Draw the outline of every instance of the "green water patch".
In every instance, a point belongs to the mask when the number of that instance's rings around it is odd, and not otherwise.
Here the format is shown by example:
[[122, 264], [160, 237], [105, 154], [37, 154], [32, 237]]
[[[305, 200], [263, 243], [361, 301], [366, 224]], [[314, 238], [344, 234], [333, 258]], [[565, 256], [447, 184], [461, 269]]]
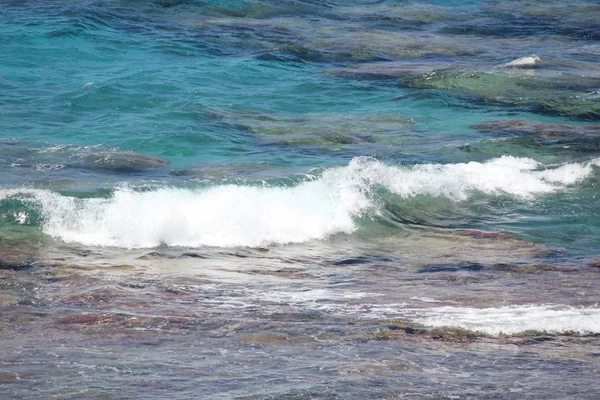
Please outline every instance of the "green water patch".
[[11, 167], [39, 170], [57, 170], [65, 168], [70, 168], [90, 170], [101, 170], [119, 173], [135, 172], [168, 167], [168, 161], [160, 157], [126, 150], [101, 146], [83, 146], [61, 145], [45, 147], [40, 147], [24, 142], [11, 141], [0, 147], [0, 162]]
[[490, 120], [477, 124], [470, 125], [472, 128], [484, 133], [511, 135], [534, 135], [548, 138], [563, 137], [570, 137], [593, 136], [600, 137], [600, 125], [567, 124], [561, 123], [542, 122], [538, 121], [515, 119], [507, 119], [505, 120]]
[[295, 146], [322, 146], [332, 149], [361, 144], [392, 144], [400, 142], [402, 134], [412, 129], [415, 123], [412, 119], [393, 114], [350, 115], [346, 114], [279, 114], [254, 111], [230, 112], [215, 110], [206, 110], [207, 116], [224, 124], [231, 125], [239, 129], [255, 134], [263, 140], [284, 145]]
[[35, 198], [26, 194], [22, 195], [14, 196], [7, 196], [0, 200], [0, 224], [4, 226], [13, 226], [17, 225], [28, 226], [37, 226], [40, 224], [42, 216], [41, 212], [38, 208]]
[[431, 32], [423, 33], [418, 31], [421, 27], [454, 16], [450, 9], [419, 4], [404, 4], [400, 7], [394, 4], [329, 6], [324, 4], [285, 2], [277, 4], [261, 3], [236, 5], [237, 11], [229, 7], [210, 6], [201, 14], [194, 17], [179, 15], [182, 24], [192, 31], [204, 32], [203, 36], [223, 48], [236, 48], [259, 52], [262, 59], [290, 61], [281, 54], [291, 55], [297, 60], [312, 62], [334, 62], [388, 60], [400, 57], [418, 57], [435, 55], [458, 56], [475, 54], [468, 41], [435, 34]]
[[8, 197], [0, 200], [0, 269], [19, 271], [28, 271], [37, 267], [41, 258], [41, 255], [51, 239], [40, 230], [43, 219], [42, 210], [33, 200], [29, 201], [26, 197]]
[[473, 101], [496, 104], [503, 104], [520, 107], [525, 107], [535, 112], [552, 115], [574, 117], [591, 120], [600, 120], [600, 98], [594, 91], [600, 84], [600, 78], [579, 78], [573, 77], [546, 79], [539, 79], [534, 76], [528, 76], [485, 72], [463, 69], [445, 69], [426, 73], [402, 76], [399, 81], [400, 85], [413, 88], [449, 91], [461, 95], [467, 96]]
[[381, 30], [359, 31], [348, 29], [335, 29], [323, 32], [307, 44], [307, 47], [323, 52], [345, 55], [346, 60], [350, 62], [392, 60], [400, 58], [412, 58], [438, 55], [449, 56], [475, 56], [480, 52], [474, 49], [466, 43], [462, 43], [455, 39], [437, 35], [393, 32]]
[[[349, 62], [367, 62], [439, 57], [450, 59], [459, 59], [491, 52], [489, 46], [477, 40], [467, 40], [462, 37], [442, 35], [429, 31], [424, 32], [413, 28], [429, 24], [427, 15], [414, 15], [405, 19], [392, 17], [373, 20], [368, 11], [364, 15], [356, 9], [349, 12], [352, 16], [343, 13], [326, 14], [319, 17], [314, 14], [294, 13], [294, 17], [285, 14], [262, 17], [251, 16], [245, 17], [224, 15], [184, 20], [183, 24], [192, 32], [197, 31], [204, 41], [208, 40], [216, 47], [234, 54], [242, 52], [251, 53], [260, 60], [287, 63], [328, 63], [341, 64]], [[390, 29], [390, 20], [395, 20], [394, 29]], [[407, 30], [400, 29], [405, 25]], [[419, 18], [426, 19], [422, 23]]]
[[437, 23], [450, 21], [460, 17], [462, 13], [459, 4], [457, 8], [452, 7], [456, 3], [440, 5], [429, 2], [385, 2], [374, 2], [359, 4], [346, 4], [339, 8], [339, 17], [345, 20], [360, 21], [365, 24], [372, 24], [378, 26], [383, 26], [397, 29], [424, 29], [428, 27], [433, 26]]
[[[353, 63], [341, 68], [336, 67], [325, 70], [322, 72], [328, 75], [353, 78], [358, 79], [369, 79], [382, 80], [386, 79], [395, 80], [401, 77], [408, 75], [431, 73], [436, 70], [447, 68], [448, 63], [443, 60], [423, 60], [421, 61], [398, 61]], [[470, 65], [466, 62], [453, 62], [452, 65], [456, 68], [466, 68]]]
[[[581, 88], [586, 89], [586, 85], [592, 87], [597, 86], [597, 80], [600, 76], [600, 70], [597, 63], [553, 55], [540, 57], [535, 54], [528, 55], [517, 58], [512, 54], [519, 55], [526, 49], [516, 49], [506, 57], [467, 57], [449, 60], [443, 57], [410, 59], [405, 59], [398, 61], [351, 63], [341, 66], [336, 66], [324, 71], [330, 75], [360, 78], [400, 78], [407, 75], [440, 73], [436, 71], [453, 70], [476, 71], [497, 75], [505, 75], [515, 78], [528, 78], [540, 81], [557, 81], [557, 86], [562, 85], [568, 88]], [[492, 51], [493, 44], [488, 44], [481, 51]], [[504, 42], [491, 42], [499, 47], [508, 46]], [[556, 46], [565, 45], [556, 42]]]
[[8, 226], [0, 220], [0, 270], [12, 270], [16, 271], [33, 269], [37, 264], [39, 259], [39, 252], [43, 247], [47, 239], [37, 227], [29, 226]]
[[[270, 162], [264, 161], [257, 162], [235, 163], [206, 163], [185, 168], [179, 169], [174, 169], [168, 174], [180, 179], [208, 185], [225, 184], [262, 185], [266, 184], [277, 187], [288, 186], [293, 186], [305, 181], [307, 177], [307, 169], [303, 167], [297, 167], [286, 165], [288, 163], [274, 161]], [[320, 170], [311, 168], [311, 170], [308, 175], [315, 178]]]
[[516, 119], [499, 119], [497, 120], [487, 120], [480, 123], [472, 124], [471, 128], [493, 138], [491, 142], [485, 140], [463, 149], [469, 151], [482, 151], [488, 150], [496, 153], [505, 152], [516, 155], [534, 156], [538, 159], [550, 156], [567, 161], [578, 159], [600, 152], [600, 126], [596, 124], [572, 124]]

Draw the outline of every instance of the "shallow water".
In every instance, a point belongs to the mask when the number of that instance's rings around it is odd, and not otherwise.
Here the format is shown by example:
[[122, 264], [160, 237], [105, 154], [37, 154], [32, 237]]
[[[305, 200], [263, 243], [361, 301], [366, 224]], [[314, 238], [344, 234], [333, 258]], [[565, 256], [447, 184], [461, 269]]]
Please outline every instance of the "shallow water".
[[6, 398], [317, 398], [502, 399], [525, 398], [598, 398], [600, 299], [597, 291], [600, 268], [600, 205], [596, 190], [600, 171], [600, 7], [592, 1], [466, 1], [447, 3], [434, 1], [116, 1], [81, 0], [64, 3], [49, 1], [7, 1], [0, 3], [0, 393]]

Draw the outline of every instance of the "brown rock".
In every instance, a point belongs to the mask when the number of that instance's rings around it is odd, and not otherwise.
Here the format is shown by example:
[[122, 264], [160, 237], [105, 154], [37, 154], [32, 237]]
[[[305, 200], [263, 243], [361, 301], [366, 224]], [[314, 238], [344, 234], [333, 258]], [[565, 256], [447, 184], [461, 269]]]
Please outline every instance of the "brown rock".
[[98, 324], [104, 322], [105, 316], [101, 314], [76, 314], [72, 315], [58, 319], [58, 322], [62, 324], [78, 324], [89, 325]]
[[20, 380], [21, 380], [17, 374], [13, 372], [0, 371], [0, 384], [7, 384], [14, 383]]
[[470, 230], [463, 230], [456, 233], [461, 236], [465, 236], [474, 238], [479, 239], [497, 239], [502, 240], [513, 239], [515, 238], [511, 235], [499, 232], [490, 231]]

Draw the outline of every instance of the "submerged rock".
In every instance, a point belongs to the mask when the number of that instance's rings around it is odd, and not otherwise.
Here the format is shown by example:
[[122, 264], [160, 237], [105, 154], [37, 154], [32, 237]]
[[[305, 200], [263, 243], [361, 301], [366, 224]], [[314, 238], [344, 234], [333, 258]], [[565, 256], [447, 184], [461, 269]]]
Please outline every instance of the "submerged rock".
[[470, 229], [472, 230], [462, 230], [457, 232], [458, 235], [463, 236], [469, 237], [477, 239], [483, 239], [504, 240], [517, 240], [517, 238], [513, 235], [500, 232], [492, 231], [485, 231]]
[[596, 270], [600, 271], [600, 260], [592, 260], [588, 265], [588, 267], [598, 269]]
[[484, 151], [500, 155], [509, 153], [517, 156], [521, 155], [528, 156], [532, 148], [537, 148], [563, 155], [567, 153], [597, 152], [600, 148], [600, 125], [591, 125], [541, 122], [537, 121], [514, 119], [490, 120], [471, 125], [472, 128], [484, 134], [502, 137], [502, 140], [483, 140], [476, 144], [471, 149], [464, 147], [468, 151]]
[[506, 120], [489, 120], [479, 124], [474, 124], [470, 127], [482, 133], [488, 133], [512, 135], [533, 135], [545, 137], [562, 137], [585, 136], [600, 136], [600, 125], [584, 125], [557, 123], [551, 123], [535, 121], [515, 119], [508, 119]]
[[384, 324], [368, 337], [371, 339], [380, 340], [398, 340], [412, 337], [427, 340], [462, 343], [471, 342], [486, 337], [484, 334], [456, 327], [429, 327], [416, 323], [395, 320], [383, 323]]
[[15, 383], [21, 380], [21, 379], [17, 373], [13, 372], [4, 371], [0, 371], [0, 384], [6, 384]]
[[[168, 162], [164, 159], [150, 155], [124, 151], [109, 151], [104, 153], [94, 154], [87, 156], [83, 159], [85, 163], [84, 167], [92, 168], [96, 167], [102, 169], [125, 172], [164, 167], [168, 165]], [[78, 163], [77, 163], [74, 165], [83, 165]]]
[[[347, 14], [339, 10], [333, 15], [334, 19], [321, 19], [315, 18], [314, 10], [307, 10], [307, 14], [303, 16], [298, 14], [298, 9], [293, 10], [297, 18], [288, 18], [278, 15], [279, 10], [268, 16], [247, 15], [242, 16], [218, 16], [195, 21], [192, 25], [196, 30], [211, 31], [218, 29], [224, 35], [216, 40], [224, 46], [231, 47], [246, 46], [245, 50], [252, 49], [257, 53], [257, 58], [265, 61], [288, 62], [360, 62], [394, 60], [401, 58], [415, 58], [436, 55], [452, 57], [477, 55], [482, 50], [474, 50], [471, 44], [474, 40], [427, 32], [397, 30], [398, 25], [417, 26], [429, 23], [418, 19], [432, 19], [426, 13], [414, 14], [405, 18], [399, 16], [392, 19], [394, 29], [386, 29], [385, 22], [382, 14], [378, 13], [373, 14], [362, 8], [353, 10]], [[365, 24], [358, 21], [363, 18], [377, 18], [377, 22], [365, 30]], [[331, 11], [327, 8], [322, 11]]]
[[597, 2], [577, 1], [570, 3], [542, 1], [493, 0], [482, 4], [482, 10], [487, 19], [491, 19], [496, 23], [489, 24], [494, 26], [493, 30], [494, 34], [498, 34], [518, 36], [529, 36], [533, 34], [547, 37], [548, 35], [565, 36], [580, 40], [600, 40], [600, 32], [598, 28], [598, 15], [600, 11], [600, 7]]
[[575, 94], [571, 96], [559, 98], [546, 98], [539, 102], [533, 102], [534, 107], [532, 111], [544, 114], [567, 116], [571, 116], [594, 121], [600, 120], [600, 98], [597, 94], [585, 95], [580, 96], [580, 95]]
[[456, 38], [440, 35], [420, 33], [400, 32], [392, 32], [385, 30], [379, 30], [363, 31], [345, 28], [319, 32], [316, 39], [308, 43], [308, 47], [320, 52], [343, 55], [346, 61], [377, 61], [392, 60], [400, 58], [411, 58], [435, 55], [456, 56], [473, 56], [479, 53], [465, 42]]
[[62, 324], [74, 324], [89, 325], [100, 324], [104, 322], [107, 317], [103, 314], [75, 314], [64, 317], [60, 318], [56, 321]]
[[98, 146], [83, 146], [61, 145], [49, 147], [39, 147], [31, 146], [26, 143], [11, 143], [10, 146], [0, 146], [0, 162], [4, 161], [12, 167], [30, 168], [41, 171], [56, 170], [67, 168], [72, 168], [92, 170], [104, 170], [118, 172], [133, 172], [164, 167], [168, 166], [168, 161], [160, 157], [121, 149]]
[[[507, 63], [499, 65], [491, 63], [490, 59], [457, 58], [450, 61], [442, 59], [437, 60], [423, 59], [377, 62], [365, 62], [348, 64], [342, 67], [331, 68], [323, 71], [325, 74], [363, 79], [396, 79], [411, 75], [428, 74], [437, 74], [461, 71], [473, 74], [490, 74], [503, 79], [509, 80], [517, 78], [533, 81], [543, 82], [562, 90], [573, 91], [580, 91], [586, 93], [592, 97], [600, 79], [600, 68], [596, 63], [583, 61], [572, 58], [544, 58], [543, 63], [540, 57], [532, 55], [519, 58]], [[505, 43], [497, 43], [497, 46], [504, 47], [510, 45]], [[431, 76], [425, 76], [431, 81]], [[481, 84], [488, 84], [482, 80]], [[523, 51], [520, 48], [514, 51]], [[481, 76], [475, 79], [483, 79]]]
[[238, 341], [239, 340], [246, 343], [257, 345], [255, 344], [260, 344], [282, 342], [286, 342], [290, 340], [285, 334], [274, 333], [268, 332], [263, 333], [243, 334], [238, 337]]
[[528, 92], [555, 89], [557, 85], [548, 81], [538, 80], [534, 77], [527, 76], [525, 77], [499, 73], [494, 73], [462, 68], [450, 68], [436, 70], [426, 73], [408, 75], [402, 78], [400, 82], [405, 86], [423, 89], [433, 89], [450, 90], [461, 93], [475, 95], [483, 97], [487, 99], [495, 99], [501, 102], [511, 102], [514, 95]]
[[16, 229], [12, 236], [5, 234], [0, 237], [0, 270], [8, 270], [19, 271], [32, 269], [38, 264], [39, 254], [39, 250], [42, 244], [40, 238], [26, 234], [29, 232], [25, 229]]
[[289, 268], [285, 268], [281, 269], [274, 270], [260, 269], [255, 269], [249, 272], [252, 274], [260, 275], [273, 276], [278, 278], [293, 279], [310, 279], [315, 278], [315, 276], [301, 270], [297, 270]]
[[564, 270], [557, 266], [548, 264], [536, 264], [532, 265], [524, 264], [521, 265], [517, 264], [497, 264], [491, 267], [491, 269], [496, 271], [526, 274], [540, 274], [551, 271], [559, 271]]
[[430, 273], [447, 272], [470, 271], [479, 271], [484, 270], [485, 266], [479, 263], [467, 262], [463, 262], [459, 263], [437, 264], [427, 265], [420, 268], [417, 272], [420, 273]]
[[422, 27], [437, 22], [450, 20], [457, 17], [452, 13], [458, 11], [454, 8], [448, 7], [431, 3], [417, 2], [372, 2], [366, 7], [360, 3], [355, 4], [349, 3], [336, 10], [336, 16], [348, 20], [357, 21], [372, 22], [378, 25], [388, 25], [391, 27]]
[[[428, 73], [438, 70], [443, 69], [447, 67], [447, 63], [443, 62], [436, 62], [428, 60], [421, 62], [417, 61], [405, 62], [406, 61], [398, 62], [393, 61], [387, 62], [373, 62], [354, 64], [343, 68], [339, 68], [324, 70], [323, 73], [329, 75], [355, 78], [376, 79], [396, 79], [404, 76]], [[454, 68], [467, 68], [469, 65], [465, 63], [454, 63]]]
[[214, 120], [234, 126], [238, 129], [245, 130], [258, 135], [267, 141], [287, 145], [312, 145], [333, 147], [366, 143], [393, 143], [397, 134], [410, 128], [414, 124], [411, 119], [391, 114], [352, 115], [342, 114], [300, 114], [296, 115], [272, 114], [248, 111], [236, 113], [207, 110], [206, 115]]
[[532, 111], [547, 114], [569, 116], [595, 120], [600, 120], [600, 97], [594, 94], [593, 90], [600, 85], [600, 79], [596, 78], [566, 77], [547, 79], [542, 79], [535, 76], [522, 76], [500, 73], [485, 72], [466, 69], [457, 69], [451, 68], [426, 73], [402, 76], [398, 82], [404, 86], [414, 88], [444, 90], [465, 96], [469, 96], [472, 100], [487, 103], [494, 103], [525, 107], [532, 109]]
[[250, 162], [246, 163], [207, 164], [204, 164], [185, 169], [170, 170], [169, 174], [174, 176], [190, 178], [198, 181], [207, 182], [213, 182], [220, 181], [224, 183], [239, 182], [245, 182], [248, 180], [264, 180], [286, 176], [290, 172], [285, 168], [278, 168], [266, 162]]
[[522, 120], [492, 120], [470, 126], [483, 133], [488, 133], [512, 137], [511, 142], [520, 145], [542, 147], [546, 149], [554, 149], [561, 152], [569, 151], [578, 152], [597, 152], [600, 148], [600, 126], [596, 125], [582, 125], [572, 124], [550, 123]]
[[89, 169], [100, 169], [118, 172], [132, 172], [163, 167], [168, 166], [168, 161], [159, 157], [125, 150], [106, 148], [98, 146], [81, 147], [67, 146], [66, 147], [46, 150], [46, 154], [53, 154], [57, 156], [64, 156], [66, 167]]
[[188, 0], [157, 0], [156, 3], [160, 6], [166, 8], [174, 7], [185, 3]]

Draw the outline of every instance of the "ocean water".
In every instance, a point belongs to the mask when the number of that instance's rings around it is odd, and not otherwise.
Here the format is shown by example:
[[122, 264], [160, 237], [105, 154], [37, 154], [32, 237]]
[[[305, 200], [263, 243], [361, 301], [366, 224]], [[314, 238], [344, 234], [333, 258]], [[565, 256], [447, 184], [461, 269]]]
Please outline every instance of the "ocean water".
[[595, 399], [600, 397], [600, 193], [600, 5], [594, 1], [372, 1], [37, 0], [0, 0], [0, 398], [81, 399], [186, 398], [259, 399]]

